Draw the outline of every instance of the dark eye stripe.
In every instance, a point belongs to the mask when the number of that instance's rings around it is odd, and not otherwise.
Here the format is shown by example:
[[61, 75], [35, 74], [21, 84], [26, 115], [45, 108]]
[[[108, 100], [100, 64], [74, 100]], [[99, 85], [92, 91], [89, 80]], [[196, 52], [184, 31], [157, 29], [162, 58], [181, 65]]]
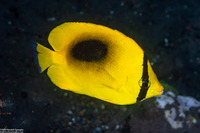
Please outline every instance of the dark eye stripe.
[[142, 82], [142, 84], [139, 94], [137, 98], [137, 102], [139, 102], [146, 97], [147, 92], [149, 87], [149, 80], [148, 69], [147, 60], [148, 62], [146, 54], [144, 52], [143, 63], [143, 73], [141, 78]]

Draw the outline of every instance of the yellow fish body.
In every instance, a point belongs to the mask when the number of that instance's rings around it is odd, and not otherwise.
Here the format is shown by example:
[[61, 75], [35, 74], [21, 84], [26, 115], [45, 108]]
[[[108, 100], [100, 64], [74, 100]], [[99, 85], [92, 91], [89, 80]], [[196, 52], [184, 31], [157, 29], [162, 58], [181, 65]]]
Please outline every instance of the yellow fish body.
[[72, 91], [76, 93], [83, 94], [103, 100], [112, 103], [122, 105], [132, 104], [157, 95], [161, 95], [163, 92], [163, 87], [159, 82], [144, 52], [135, 41], [116, 30], [114, 30], [104, 26], [88, 23], [68, 22], [70, 23], [65, 23], [58, 26], [51, 31], [48, 38], [50, 44], [54, 50], [51, 50], [38, 43], [33, 43], [37, 60], [40, 72], [48, 69], [47, 73], [53, 83], [62, 89]]

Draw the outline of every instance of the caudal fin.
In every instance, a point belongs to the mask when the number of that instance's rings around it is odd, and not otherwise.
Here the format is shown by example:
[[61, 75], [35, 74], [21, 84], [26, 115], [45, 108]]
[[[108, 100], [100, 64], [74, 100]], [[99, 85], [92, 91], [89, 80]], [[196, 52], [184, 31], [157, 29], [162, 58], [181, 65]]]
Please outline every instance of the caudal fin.
[[34, 58], [37, 65], [38, 69], [40, 73], [47, 69], [48, 67], [52, 65], [52, 57], [51, 59], [53, 51], [45, 47], [40, 44], [33, 41], [32, 40], [31, 44], [34, 51]]

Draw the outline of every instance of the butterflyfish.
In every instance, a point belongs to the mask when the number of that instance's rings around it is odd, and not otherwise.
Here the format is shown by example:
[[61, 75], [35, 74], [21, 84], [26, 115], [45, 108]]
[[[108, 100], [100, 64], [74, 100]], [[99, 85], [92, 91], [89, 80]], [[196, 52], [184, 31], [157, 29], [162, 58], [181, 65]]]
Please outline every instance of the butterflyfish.
[[34, 42], [32, 44], [35, 51], [36, 59], [40, 73], [47, 69], [47, 73], [51, 81], [60, 88], [80, 94], [84, 94], [93, 97], [115, 104], [122, 105], [126, 105], [136, 103], [148, 98], [163, 94], [163, 87], [158, 80], [154, 72], [146, 55], [140, 46], [132, 39], [118, 31], [104, 26], [90, 23], [78, 22], [68, 22], [58, 26], [51, 31], [48, 38], [48, 42], [54, 50], [49, 49], [38, 43]]

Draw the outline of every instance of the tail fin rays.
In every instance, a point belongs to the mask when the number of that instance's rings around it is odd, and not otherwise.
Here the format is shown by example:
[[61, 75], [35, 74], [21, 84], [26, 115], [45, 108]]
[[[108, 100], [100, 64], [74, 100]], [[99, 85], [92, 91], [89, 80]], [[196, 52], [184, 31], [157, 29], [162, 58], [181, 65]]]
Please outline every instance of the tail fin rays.
[[53, 51], [45, 47], [40, 44], [35, 42], [31, 42], [32, 47], [34, 51], [34, 55], [35, 61], [38, 67], [39, 72], [41, 73], [45, 70], [52, 65], [52, 53]]

